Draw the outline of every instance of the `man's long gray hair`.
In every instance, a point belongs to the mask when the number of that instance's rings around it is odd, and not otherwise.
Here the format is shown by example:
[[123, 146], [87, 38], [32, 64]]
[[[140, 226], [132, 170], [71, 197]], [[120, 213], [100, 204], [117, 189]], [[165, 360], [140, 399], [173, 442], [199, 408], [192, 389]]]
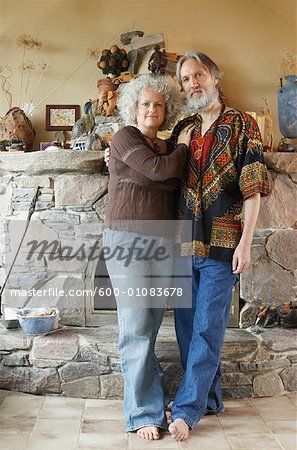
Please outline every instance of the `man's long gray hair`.
[[176, 71], [176, 76], [178, 81], [182, 86], [181, 73], [181, 68], [184, 62], [190, 59], [194, 59], [209, 72], [212, 76], [218, 80], [216, 87], [217, 91], [218, 90], [220, 101], [225, 104], [225, 97], [221, 89], [220, 82], [223, 76], [223, 74], [215, 62], [206, 55], [202, 53], [198, 52], [191, 51], [186, 53], [185, 55], [180, 58], [177, 64]]

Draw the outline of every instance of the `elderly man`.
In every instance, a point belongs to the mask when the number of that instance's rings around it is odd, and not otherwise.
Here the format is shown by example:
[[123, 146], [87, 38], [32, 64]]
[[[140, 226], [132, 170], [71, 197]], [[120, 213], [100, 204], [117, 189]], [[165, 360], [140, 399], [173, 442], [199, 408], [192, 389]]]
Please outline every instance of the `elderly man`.
[[220, 87], [221, 73], [217, 65], [206, 55], [192, 52], [187, 54], [180, 59], [177, 66], [177, 78], [188, 99], [188, 110], [193, 115], [178, 123], [173, 132], [173, 138], [189, 122], [193, 121], [195, 125], [190, 145], [187, 174], [181, 188], [179, 211], [179, 218], [192, 221], [193, 236], [191, 243], [181, 234], [181, 255], [192, 255], [192, 308], [175, 308], [175, 323], [184, 374], [172, 407], [172, 423], [169, 428], [173, 438], [180, 440], [186, 440], [190, 430], [196, 425], [207, 410], [215, 413], [224, 411], [220, 385], [221, 374], [220, 367], [220, 355], [229, 313], [233, 287], [239, 274], [249, 268], [251, 242], [258, 215], [260, 203], [260, 195], [267, 195], [269, 191], [266, 166], [263, 161], [262, 143], [257, 124], [251, 116], [226, 105]]

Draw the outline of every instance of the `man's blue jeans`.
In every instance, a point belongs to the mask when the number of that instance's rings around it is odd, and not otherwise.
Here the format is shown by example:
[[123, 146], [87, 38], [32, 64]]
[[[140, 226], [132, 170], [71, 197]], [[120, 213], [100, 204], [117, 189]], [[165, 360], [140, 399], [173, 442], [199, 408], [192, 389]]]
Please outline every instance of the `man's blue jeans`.
[[171, 400], [164, 383], [164, 375], [154, 351], [157, 334], [162, 321], [168, 297], [163, 295], [164, 289], [170, 287], [170, 277], [172, 273], [173, 253], [172, 241], [161, 237], [143, 235], [128, 231], [119, 231], [107, 229], [104, 233], [104, 246], [114, 249], [119, 246], [129, 252], [132, 244], [136, 238], [146, 239], [148, 247], [152, 239], [156, 239], [156, 246], [164, 246], [170, 255], [167, 260], [159, 261], [154, 258], [147, 261], [143, 260], [137, 260], [135, 251], [128, 266], [125, 266], [125, 261], [118, 258], [107, 259], [106, 264], [114, 290], [118, 295], [116, 296], [119, 328], [119, 349], [121, 368], [124, 380], [124, 410], [126, 421], [126, 431], [133, 431], [145, 426], [154, 426], [165, 429], [168, 427], [164, 411]]
[[220, 358], [222, 345], [229, 314], [232, 295], [232, 290], [237, 278], [232, 272], [231, 263], [222, 262], [193, 255], [192, 262], [192, 285], [193, 301], [192, 308], [175, 308], [175, 325], [184, 373], [172, 407], [172, 419], [182, 418], [192, 429], [205, 413], [207, 409], [217, 412], [222, 412], [224, 408], [222, 400], [220, 381], [221, 377]]

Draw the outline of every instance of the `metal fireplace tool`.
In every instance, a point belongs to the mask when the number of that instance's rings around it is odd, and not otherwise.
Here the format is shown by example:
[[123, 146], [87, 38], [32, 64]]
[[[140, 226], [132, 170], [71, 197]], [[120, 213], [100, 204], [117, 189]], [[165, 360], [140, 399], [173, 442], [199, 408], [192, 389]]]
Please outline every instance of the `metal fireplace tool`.
[[27, 220], [24, 232], [20, 242], [13, 260], [6, 277], [3, 285], [0, 290], [0, 323], [3, 323], [7, 329], [15, 328], [19, 328], [19, 323], [18, 319], [5, 319], [5, 310], [2, 311], [2, 295], [16, 260], [24, 239], [29, 226], [30, 221], [33, 213], [34, 213], [36, 206], [37, 199], [40, 194], [40, 187], [38, 186], [34, 195], [31, 202], [28, 213]]

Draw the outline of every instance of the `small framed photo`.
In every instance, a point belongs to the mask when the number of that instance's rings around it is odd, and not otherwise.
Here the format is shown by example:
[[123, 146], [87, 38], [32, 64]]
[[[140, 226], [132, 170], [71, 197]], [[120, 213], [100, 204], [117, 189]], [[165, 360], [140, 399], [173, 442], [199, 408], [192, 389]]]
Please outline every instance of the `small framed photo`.
[[74, 124], [80, 117], [80, 105], [46, 105], [46, 130], [51, 131], [71, 131]]

